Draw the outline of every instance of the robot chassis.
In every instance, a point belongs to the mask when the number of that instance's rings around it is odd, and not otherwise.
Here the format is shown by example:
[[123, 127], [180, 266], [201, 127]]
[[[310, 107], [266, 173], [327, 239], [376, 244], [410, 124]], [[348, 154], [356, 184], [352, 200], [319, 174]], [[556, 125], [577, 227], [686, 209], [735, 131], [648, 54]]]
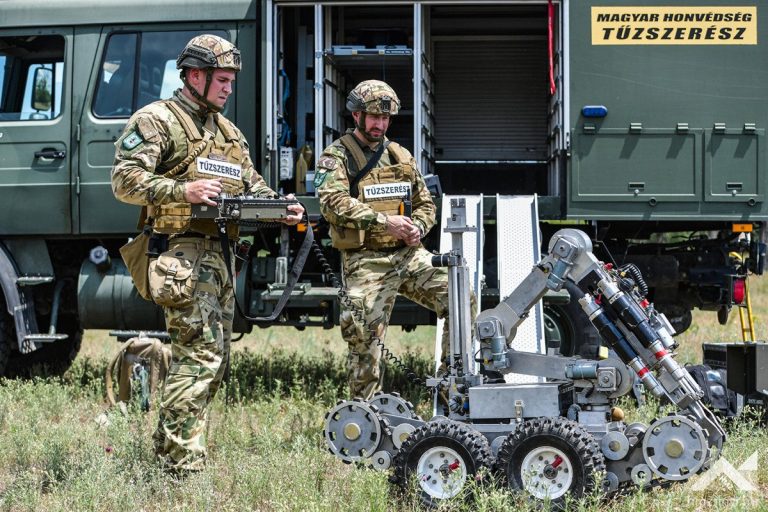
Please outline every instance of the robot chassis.
[[[532, 498], [562, 504], [568, 495], [578, 497], [596, 491], [611, 492], [630, 485], [645, 487], [671, 481], [683, 481], [708, 468], [727, 437], [715, 416], [701, 403], [702, 390], [674, 358], [673, 328], [664, 315], [655, 310], [620, 270], [596, 260], [587, 234], [574, 229], [561, 229], [550, 240], [548, 253], [512, 293], [494, 308], [479, 313], [472, 338], [468, 273], [462, 254], [462, 233], [474, 229], [466, 226], [466, 207], [463, 199], [453, 199], [446, 231], [452, 234], [452, 251], [434, 258], [433, 265], [449, 267], [450, 331], [451, 357], [446, 375], [428, 379], [426, 384], [448, 398], [447, 416], [436, 416], [426, 422], [415, 414], [412, 405], [395, 393], [375, 395], [370, 401], [340, 401], [326, 416], [324, 434], [329, 451], [346, 463], [367, 461], [377, 470], [395, 469], [391, 480], [405, 487], [416, 481], [423, 502], [431, 506], [459, 494], [470, 479], [480, 479], [488, 470], [495, 471], [510, 488], [527, 492]], [[616, 355], [600, 361], [516, 351], [511, 345], [518, 327], [548, 290], [561, 290], [567, 279], [587, 292], [578, 300], [584, 312]], [[636, 375], [650, 394], [674, 406], [677, 411], [649, 423], [624, 424], [622, 411], [612, 404], [631, 390]], [[510, 385], [498, 377], [508, 373], [531, 375], [536, 382]]]

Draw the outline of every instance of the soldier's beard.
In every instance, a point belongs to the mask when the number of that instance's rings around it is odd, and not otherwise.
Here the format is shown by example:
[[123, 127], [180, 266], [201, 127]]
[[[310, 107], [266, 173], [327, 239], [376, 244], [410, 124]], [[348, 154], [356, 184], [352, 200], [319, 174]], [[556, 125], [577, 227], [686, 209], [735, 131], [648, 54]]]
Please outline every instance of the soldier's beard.
[[380, 135], [375, 136], [365, 129], [365, 117], [361, 116], [359, 121], [356, 126], [358, 130], [368, 142], [380, 142], [384, 140], [386, 134], [386, 130], [382, 131]]

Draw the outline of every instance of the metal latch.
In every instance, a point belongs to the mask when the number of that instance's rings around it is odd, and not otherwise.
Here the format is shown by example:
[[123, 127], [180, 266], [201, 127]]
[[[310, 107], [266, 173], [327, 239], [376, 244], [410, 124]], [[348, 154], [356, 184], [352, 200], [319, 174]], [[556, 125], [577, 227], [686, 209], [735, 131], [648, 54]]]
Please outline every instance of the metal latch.
[[515, 419], [518, 421], [522, 421], [523, 416], [524, 404], [523, 400], [515, 400]]

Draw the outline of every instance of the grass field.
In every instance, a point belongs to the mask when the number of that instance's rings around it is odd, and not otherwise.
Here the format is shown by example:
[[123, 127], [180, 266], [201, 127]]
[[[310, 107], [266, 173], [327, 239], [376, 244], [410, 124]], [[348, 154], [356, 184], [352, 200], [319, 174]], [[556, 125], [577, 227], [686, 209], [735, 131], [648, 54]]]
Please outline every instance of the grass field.
[[[308, 329], [304, 331], [277, 328], [256, 331], [235, 344], [233, 405], [225, 405], [222, 392], [214, 405], [209, 436], [210, 461], [205, 472], [179, 481], [160, 472], [152, 460], [151, 438], [157, 415], [130, 409], [127, 415], [106, 409], [102, 373], [106, 362], [120, 347], [102, 331], [88, 331], [80, 357], [70, 372], [61, 380], [0, 380], [0, 510], [96, 510], [144, 510], [383, 511], [420, 510], [414, 498], [393, 493], [385, 474], [340, 463], [324, 449], [321, 433], [325, 411], [345, 392], [343, 361], [345, 348], [337, 330]], [[759, 491], [742, 494], [726, 481], [718, 481], [704, 492], [693, 492], [691, 482], [649, 492], [635, 492], [606, 500], [588, 499], [569, 508], [575, 510], [674, 510], [678, 511], [768, 510], [768, 431], [747, 416], [729, 426], [730, 437], [722, 456], [737, 468], [751, 453], [758, 451], [758, 469], [751, 476]], [[727, 326], [720, 326], [712, 312], [695, 314], [693, 327], [681, 336], [680, 361], [701, 361], [700, 344], [704, 341], [734, 341], [740, 338], [738, 315], [733, 313]], [[536, 510], [524, 498], [494, 487], [475, 487], [470, 502], [458, 499], [443, 505], [444, 510]], [[420, 328], [411, 334], [392, 329], [387, 342], [396, 354], [408, 354], [408, 361], [426, 372], [434, 341], [434, 328]], [[753, 280], [753, 302], [757, 333], [767, 333], [768, 307], [761, 298], [768, 296], [768, 281]], [[417, 403], [420, 414], [429, 411], [417, 389], [406, 389], [406, 395]], [[632, 411], [635, 417], [653, 417], [654, 410]], [[402, 382], [402, 376], [389, 372], [389, 382]]]

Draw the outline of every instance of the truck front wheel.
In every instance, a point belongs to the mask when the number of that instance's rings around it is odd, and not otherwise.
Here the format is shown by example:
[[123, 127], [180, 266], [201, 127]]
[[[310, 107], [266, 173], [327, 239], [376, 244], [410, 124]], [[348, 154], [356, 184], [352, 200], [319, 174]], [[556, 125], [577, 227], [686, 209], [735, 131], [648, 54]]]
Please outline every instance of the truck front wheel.
[[14, 339], [10, 328], [9, 327], [9, 319], [6, 313], [5, 304], [0, 293], [0, 377], [5, 376], [11, 349], [11, 344]]
[[597, 330], [582, 309], [578, 301], [584, 294], [577, 285], [567, 280], [563, 288], [569, 291], [570, 299], [568, 304], [546, 305], [544, 311], [545, 336], [548, 347], [559, 348], [559, 353], [567, 357], [576, 356], [593, 359], [597, 359], [602, 340]]

